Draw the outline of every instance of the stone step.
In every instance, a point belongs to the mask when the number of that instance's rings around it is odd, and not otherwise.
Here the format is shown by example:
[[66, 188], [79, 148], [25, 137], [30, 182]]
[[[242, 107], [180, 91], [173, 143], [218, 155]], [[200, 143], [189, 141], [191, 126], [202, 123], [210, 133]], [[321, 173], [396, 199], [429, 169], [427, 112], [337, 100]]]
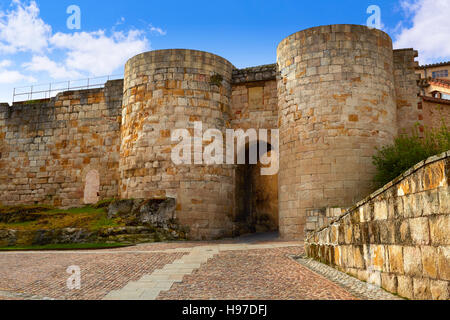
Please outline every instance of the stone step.
[[123, 289], [111, 292], [104, 300], [155, 300], [161, 292], [170, 290], [172, 286], [176, 283], [182, 282], [184, 277], [191, 274], [196, 270], [197, 270], [210, 259], [217, 255], [219, 252], [218, 248], [214, 250], [202, 247], [192, 250], [189, 255], [187, 255], [165, 266], [161, 269], [156, 270], [151, 274], [143, 276], [140, 280], [128, 283]]
[[154, 280], [170, 280], [171, 275], [168, 273], [166, 274], [157, 274], [147, 275], [141, 278], [139, 281], [144, 280], [150, 279], [150, 278]]
[[118, 291], [111, 292], [103, 299], [108, 300], [133, 300], [138, 299], [140, 295], [144, 292], [145, 288], [139, 289], [126, 289], [124, 288]]
[[175, 264], [171, 264], [166, 270], [168, 270], [180, 268], [187, 269], [189, 268], [196, 269], [201, 267], [201, 264], [197, 263], [198, 264], [177, 263], [173, 263]]
[[169, 281], [181, 282], [186, 274], [182, 273], [177, 273], [177, 274], [157, 275], [149, 275], [142, 277], [139, 281], [164, 281], [164, 280]]
[[152, 289], [157, 290], [169, 290], [172, 286], [174, 283], [173, 281], [167, 282], [142, 281], [130, 283], [125, 287], [124, 286], [124, 291], [139, 291]]
[[173, 267], [162, 270], [163, 271], [159, 274], [164, 273], [168, 274], [167, 273], [167, 272], [172, 273], [191, 273], [195, 270], [199, 269], [199, 267], [193, 267], [191, 268], [189, 267], [175, 266]]
[[146, 290], [142, 292], [137, 300], [156, 300], [156, 299], [159, 295], [162, 292], [160, 291], [150, 290]]

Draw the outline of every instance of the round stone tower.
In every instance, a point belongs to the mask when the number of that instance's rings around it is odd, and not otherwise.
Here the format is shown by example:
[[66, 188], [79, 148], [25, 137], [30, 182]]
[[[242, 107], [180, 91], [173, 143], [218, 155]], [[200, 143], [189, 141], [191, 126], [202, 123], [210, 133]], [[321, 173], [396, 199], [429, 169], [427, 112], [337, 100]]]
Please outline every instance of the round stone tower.
[[278, 48], [277, 56], [280, 74], [278, 85], [280, 140], [280, 171], [279, 175], [280, 203], [280, 232], [284, 238], [303, 238], [307, 212], [328, 207], [349, 207], [369, 194], [372, 189], [371, 184], [374, 174], [371, 158], [375, 152], [375, 148], [391, 143], [396, 133], [396, 109], [393, 72], [393, 50], [391, 38], [382, 31], [358, 25], [333, 25], [313, 28], [296, 33], [283, 40]]
[[[204, 165], [193, 162], [201, 158], [202, 149], [194, 149], [194, 139], [182, 142], [192, 144], [192, 164], [177, 165], [172, 160], [172, 150], [180, 143], [171, 139], [174, 129], [187, 129], [190, 136], [194, 137], [194, 130], [201, 135], [197, 142], [202, 143], [202, 130], [217, 129], [224, 134], [228, 124], [231, 93], [231, 81], [233, 65], [226, 60], [213, 54], [198, 51], [197, 50], [162, 50], [144, 53], [130, 59], [125, 66], [123, 109], [121, 133], [120, 184], [120, 198], [150, 199], [170, 197], [177, 198], [177, 217], [182, 224], [190, 227], [190, 237], [194, 239], [207, 239], [230, 235], [232, 231], [233, 199], [233, 167], [225, 165]], [[202, 123], [202, 128], [198, 128], [198, 123]]]

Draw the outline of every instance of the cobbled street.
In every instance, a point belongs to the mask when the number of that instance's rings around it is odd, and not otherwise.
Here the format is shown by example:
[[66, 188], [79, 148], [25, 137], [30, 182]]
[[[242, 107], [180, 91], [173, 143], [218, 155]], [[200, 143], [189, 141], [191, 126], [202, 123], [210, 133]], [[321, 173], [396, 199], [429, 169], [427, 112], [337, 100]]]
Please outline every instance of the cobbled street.
[[[84, 251], [24, 252], [0, 253], [0, 300], [42, 300], [46, 299], [67, 300], [183, 300], [189, 299], [200, 300], [327, 300], [353, 300], [357, 298], [343, 288], [295, 261], [292, 257], [303, 254], [303, 243], [278, 241], [275, 237], [259, 236], [227, 241], [211, 242], [193, 242], [146, 244], [131, 247], [116, 249]], [[81, 273], [81, 289], [69, 289], [67, 283], [69, 276], [66, 269], [71, 266], [79, 266]]]

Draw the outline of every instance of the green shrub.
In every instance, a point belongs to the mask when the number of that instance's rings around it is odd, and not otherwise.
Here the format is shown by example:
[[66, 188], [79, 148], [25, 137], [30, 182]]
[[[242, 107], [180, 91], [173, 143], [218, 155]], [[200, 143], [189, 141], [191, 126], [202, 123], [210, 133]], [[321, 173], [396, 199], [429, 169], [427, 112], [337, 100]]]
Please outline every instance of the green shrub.
[[211, 76], [210, 80], [210, 84], [213, 85], [215, 85], [221, 87], [222, 85], [223, 80], [224, 80], [223, 76], [219, 74], [214, 74], [216, 75]]
[[106, 199], [99, 201], [99, 202], [91, 207], [98, 209], [102, 208], [106, 208], [110, 206], [109, 205], [113, 202], [117, 200], [115, 199]]
[[443, 123], [441, 128], [437, 129], [431, 129], [425, 128], [424, 132], [421, 136], [418, 126], [415, 129], [412, 134], [408, 135], [404, 134], [399, 136], [395, 141], [393, 145], [377, 149], [377, 153], [373, 158], [373, 163], [376, 167], [377, 171], [374, 181], [375, 188], [380, 188], [396, 178], [420, 162], [428, 158], [450, 150], [450, 132], [445, 123]]

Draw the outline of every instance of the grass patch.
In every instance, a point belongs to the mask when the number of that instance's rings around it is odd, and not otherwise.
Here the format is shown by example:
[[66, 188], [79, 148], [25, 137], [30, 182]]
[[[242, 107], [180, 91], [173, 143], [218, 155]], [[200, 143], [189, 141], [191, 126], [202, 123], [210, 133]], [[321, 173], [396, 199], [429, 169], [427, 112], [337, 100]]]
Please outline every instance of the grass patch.
[[116, 220], [108, 219], [107, 216], [102, 216], [98, 218], [98, 220], [92, 222], [90, 226], [90, 230], [96, 231], [99, 230], [106, 228], [112, 228], [121, 226]]
[[116, 220], [108, 219], [106, 208], [104, 207], [97, 208], [92, 206], [88, 206], [80, 208], [74, 208], [66, 210], [43, 206], [19, 206], [15, 207], [0, 207], [0, 229], [10, 229], [22, 231], [52, 230], [56, 229], [75, 228], [86, 229], [92, 231], [97, 231], [103, 228], [117, 227], [124, 226], [121, 222]]
[[0, 214], [13, 213], [27, 212], [28, 213], [45, 212], [56, 208], [46, 205], [19, 205], [17, 206], [0, 206]]
[[46, 214], [50, 215], [53, 214], [96, 214], [101, 212], [105, 212], [103, 208], [95, 208], [88, 206], [80, 208], [73, 208], [65, 210], [58, 209], [54, 209], [46, 212]]
[[17, 251], [54, 251], [75, 250], [82, 250], [105, 249], [109, 249], [126, 247], [130, 246], [129, 244], [119, 243], [87, 243], [85, 244], [55, 244], [40, 246], [18, 246], [4, 247], [0, 247], [0, 252]]
[[115, 199], [114, 199], [110, 198], [112, 199], [107, 199], [99, 201], [97, 204], [93, 205], [93, 208], [99, 209], [100, 208], [106, 208], [112, 203], [117, 200]]

